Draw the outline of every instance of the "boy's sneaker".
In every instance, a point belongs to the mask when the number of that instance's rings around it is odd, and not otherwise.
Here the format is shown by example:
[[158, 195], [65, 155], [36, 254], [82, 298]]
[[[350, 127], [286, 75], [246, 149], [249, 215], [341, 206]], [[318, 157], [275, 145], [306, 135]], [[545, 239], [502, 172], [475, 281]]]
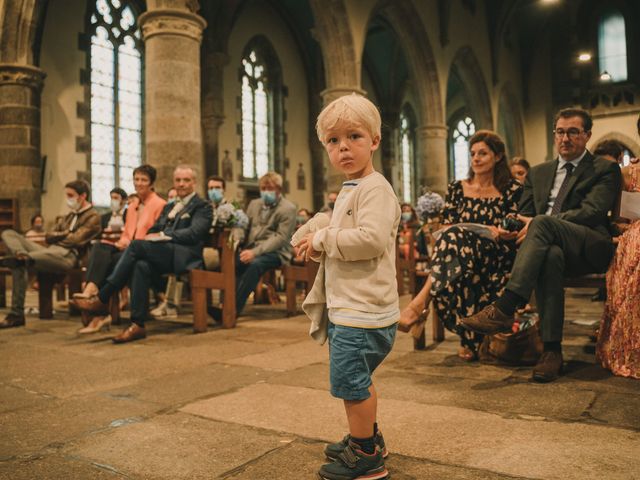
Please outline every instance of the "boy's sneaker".
[[379, 480], [388, 478], [389, 474], [384, 464], [382, 453], [377, 446], [374, 453], [369, 455], [359, 450], [357, 445], [350, 440], [347, 446], [338, 456], [334, 462], [322, 466], [318, 473], [320, 478], [324, 480]]
[[177, 308], [170, 305], [166, 301], [161, 303], [150, 312], [151, 316], [157, 319], [168, 318], [174, 319], [177, 318]]
[[[350, 434], [348, 434], [341, 440], [342, 441], [327, 445], [324, 451], [326, 457], [331, 460], [335, 460], [344, 450], [348, 445], [351, 438]], [[381, 451], [383, 458], [387, 458], [388, 454], [385, 443], [384, 438], [379, 430], [374, 437], [374, 442], [377, 448]]]

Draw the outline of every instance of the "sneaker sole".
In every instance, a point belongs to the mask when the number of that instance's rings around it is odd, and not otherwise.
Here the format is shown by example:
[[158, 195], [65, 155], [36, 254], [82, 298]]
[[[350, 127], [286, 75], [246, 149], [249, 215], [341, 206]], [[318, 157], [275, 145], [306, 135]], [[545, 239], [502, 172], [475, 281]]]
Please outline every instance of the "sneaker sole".
[[321, 480], [383, 480], [391, 478], [390, 474], [385, 467], [384, 470], [380, 472], [365, 474], [357, 477], [335, 476], [331, 477], [327, 477], [319, 473], [317, 474], [317, 478]]

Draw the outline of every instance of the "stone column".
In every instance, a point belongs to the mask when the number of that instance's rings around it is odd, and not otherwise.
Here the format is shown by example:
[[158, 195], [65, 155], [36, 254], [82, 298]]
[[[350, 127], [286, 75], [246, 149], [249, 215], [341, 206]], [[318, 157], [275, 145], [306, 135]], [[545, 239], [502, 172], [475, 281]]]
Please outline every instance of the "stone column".
[[421, 184], [436, 192], [444, 195], [446, 193], [448, 181], [448, 159], [447, 150], [448, 128], [446, 125], [437, 125], [434, 124], [421, 127], [417, 129], [417, 133], [419, 157], [419, 164], [421, 168]]
[[[343, 86], [338, 86], [325, 89], [320, 94], [323, 101], [323, 106], [327, 105], [332, 101], [342, 96], [355, 93], [366, 96], [366, 92], [359, 87]], [[323, 162], [326, 167], [326, 193], [333, 191], [338, 192], [340, 189], [345, 176], [330, 165], [327, 155], [325, 153]]]
[[164, 8], [152, 9], [140, 16], [139, 21], [145, 43], [145, 132], [146, 162], [158, 169], [157, 190], [163, 194], [172, 185], [172, 170], [179, 164], [186, 164], [198, 170], [198, 189], [201, 194], [204, 173], [201, 108], [200, 44], [206, 21], [185, 6], [181, 8]]
[[25, 229], [29, 226], [30, 217], [41, 209], [41, 170], [40, 133], [40, 97], [45, 73], [36, 66], [0, 63], [0, 172], [0, 198], [18, 198], [19, 223], [18, 228]]

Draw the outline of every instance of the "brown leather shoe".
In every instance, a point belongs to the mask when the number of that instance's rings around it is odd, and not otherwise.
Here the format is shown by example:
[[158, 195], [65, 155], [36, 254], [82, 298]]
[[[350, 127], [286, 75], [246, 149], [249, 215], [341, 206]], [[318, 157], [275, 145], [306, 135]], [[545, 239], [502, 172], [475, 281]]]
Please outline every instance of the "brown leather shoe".
[[538, 362], [533, 369], [532, 376], [533, 381], [541, 383], [547, 383], [556, 380], [562, 371], [563, 361], [562, 353], [548, 351], [543, 353]]
[[513, 316], [508, 316], [503, 313], [496, 307], [495, 303], [486, 307], [479, 312], [469, 317], [460, 320], [461, 325], [465, 328], [474, 332], [487, 335], [503, 332], [510, 332], [514, 320]]
[[8, 313], [5, 317], [0, 323], [0, 328], [10, 328], [17, 327], [25, 325], [25, 319], [24, 315], [17, 315], [13, 313]]
[[146, 331], [144, 327], [141, 327], [134, 323], [132, 323], [128, 328], [124, 330], [118, 335], [112, 339], [113, 343], [118, 344], [125, 343], [137, 340], [146, 338]]
[[81, 310], [89, 312], [103, 312], [108, 311], [108, 306], [101, 301], [97, 295], [94, 295], [88, 298], [73, 298], [69, 300], [69, 304]]

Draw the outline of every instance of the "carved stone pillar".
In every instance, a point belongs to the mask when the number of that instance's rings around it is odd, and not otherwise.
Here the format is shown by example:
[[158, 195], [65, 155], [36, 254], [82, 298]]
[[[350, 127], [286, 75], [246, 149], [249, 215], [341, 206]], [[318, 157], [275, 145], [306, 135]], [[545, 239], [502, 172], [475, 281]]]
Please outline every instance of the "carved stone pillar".
[[[338, 86], [325, 89], [320, 94], [323, 101], [323, 106], [327, 105], [332, 101], [342, 96], [356, 93], [365, 96], [367, 92], [358, 87], [342, 86]], [[326, 193], [334, 191], [338, 192], [340, 189], [344, 180], [343, 174], [330, 165], [327, 155], [325, 153], [324, 158], [324, 164], [326, 167], [326, 176], [325, 180], [326, 184]]]
[[18, 228], [28, 228], [30, 217], [40, 209], [41, 197], [40, 108], [40, 95], [46, 74], [36, 66], [1, 63], [0, 68], [0, 172], [0, 198], [18, 198], [19, 222]]
[[422, 174], [421, 183], [436, 192], [444, 195], [446, 193], [448, 181], [448, 159], [447, 150], [448, 128], [446, 125], [435, 125], [431, 124], [417, 129], [419, 160]]
[[179, 164], [186, 164], [197, 169], [199, 176], [198, 189], [201, 194], [205, 172], [203, 159], [201, 103], [200, 45], [206, 20], [187, 9], [160, 8], [143, 13], [139, 19], [145, 45], [145, 126], [146, 162], [158, 169], [157, 191], [164, 192], [172, 185], [172, 170]]
[[220, 175], [224, 173], [220, 162], [218, 131], [224, 120], [224, 101], [223, 78], [223, 70], [229, 59], [227, 54], [220, 52], [211, 52], [204, 56], [202, 68], [203, 72], [202, 79], [207, 82], [202, 84], [202, 123], [204, 143], [204, 162], [205, 168], [203, 180], [212, 175]]

